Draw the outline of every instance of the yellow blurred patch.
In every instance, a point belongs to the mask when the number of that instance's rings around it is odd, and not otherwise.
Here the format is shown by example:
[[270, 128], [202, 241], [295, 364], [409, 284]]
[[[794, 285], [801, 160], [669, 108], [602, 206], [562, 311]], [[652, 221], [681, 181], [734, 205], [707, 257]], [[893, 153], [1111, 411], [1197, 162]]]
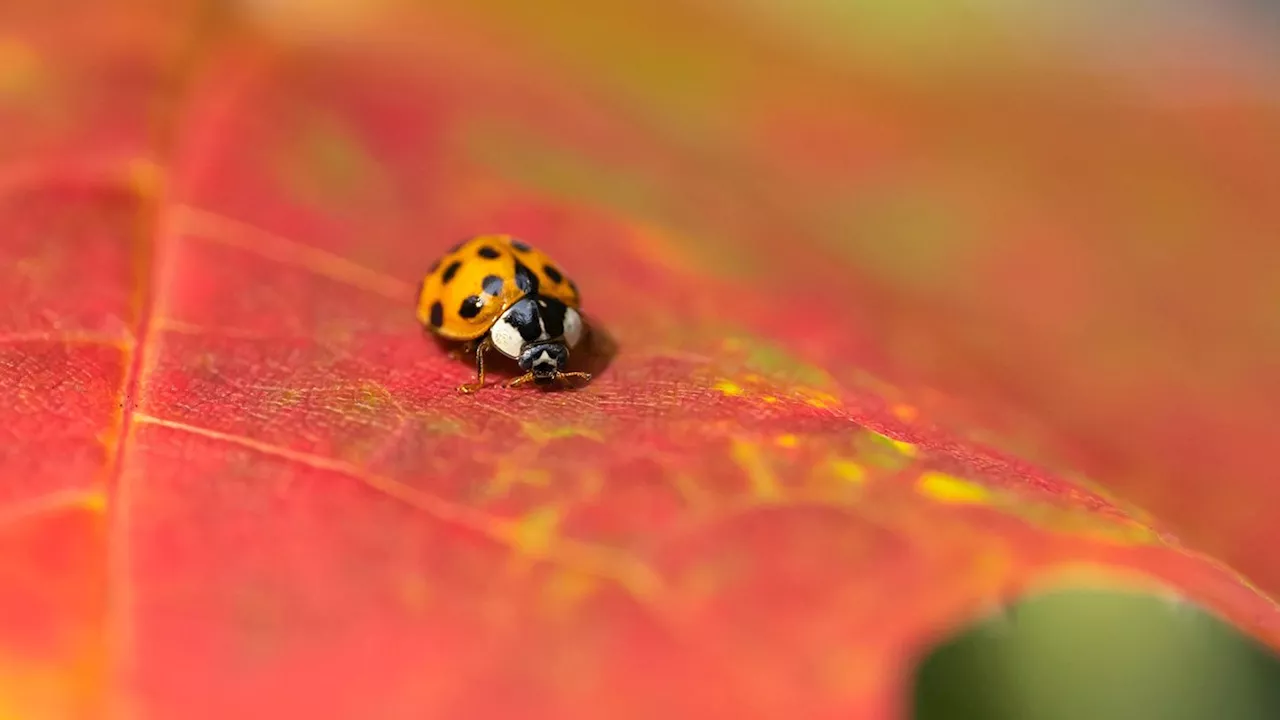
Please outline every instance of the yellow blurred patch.
[[138, 157], [130, 160], [126, 167], [126, 176], [131, 189], [141, 198], [151, 200], [158, 200], [163, 193], [166, 176], [164, 169], [157, 163], [151, 159], [143, 157]]
[[545, 470], [528, 468], [518, 460], [500, 460], [491, 479], [484, 487], [484, 496], [491, 498], [504, 498], [508, 496], [512, 488], [517, 486], [548, 487], [550, 480], [549, 473]]
[[91, 512], [100, 514], [105, 513], [107, 509], [108, 501], [106, 494], [102, 492], [90, 492], [84, 494], [82, 501], [82, 506], [87, 510]]
[[78, 668], [74, 662], [65, 667], [37, 663], [25, 658], [7, 658], [0, 662], [0, 720], [59, 720], [63, 718], [80, 717], [94, 705], [99, 694], [100, 674], [89, 664]]
[[912, 406], [904, 404], [897, 404], [890, 409], [895, 417], [907, 422], [915, 420], [918, 416], [918, 410]]
[[553, 506], [546, 506], [532, 510], [515, 523], [512, 528], [512, 540], [516, 549], [529, 556], [537, 557], [542, 556], [557, 538], [561, 515], [560, 508]]
[[856, 484], [863, 484], [866, 480], [866, 473], [864, 468], [855, 462], [843, 459], [837, 459], [832, 461], [831, 468], [837, 478], [849, 483]]
[[577, 437], [587, 438], [599, 442], [603, 442], [603, 437], [599, 432], [593, 429], [578, 426], [542, 427], [529, 422], [521, 422], [523, 434], [538, 444], [546, 444], [552, 440]]
[[755, 498], [763, 500], [772, 500], [782, 497], [782, 491], [768, 464], [759, 449], [754, 444], [734, 437], [732, 441], [731, 454], [734, 460], [743, 470], [747, 477], [752, 494]]
[[26, 95], [35, 89], [43, 81], [43, 68], [40, 57], [34, 50], [27, 45], [12, 39], [0, 39], [0, 98], [12, 97], [16, 98]]
[[875, 442], [893, 449], [903, 456], [909, 458], [913, 458], [917, 456], [918, 450], [914, 444], [903, 441], [897, 440], [881, 433], [869, 429], [867, 431]]
[[800, 387], [795, 390], [796, 396], [810, 406], [820, 409], [828, 409], [841, 405], [839, 398], [829, 393], [810, 387]]
[[722, 379], [716, 383], [712, 388], [727, 396], [731, 396], [735, 397], [744, 395], [745, 391], [741, 386], [727, 379]]
[[990, 490], [981, 485], [943, 473], [935, 472], [928, 472], [921, 475], [917, 481], [917, 491], [935, 500], [952, 504], [987, 504], [991, 498]]
[[909, 457], [915, 457], [917, 454], [917, 449], [915, 445], [905, 442], [888, 438], [888, 441], [891, 446], [903, 455]]

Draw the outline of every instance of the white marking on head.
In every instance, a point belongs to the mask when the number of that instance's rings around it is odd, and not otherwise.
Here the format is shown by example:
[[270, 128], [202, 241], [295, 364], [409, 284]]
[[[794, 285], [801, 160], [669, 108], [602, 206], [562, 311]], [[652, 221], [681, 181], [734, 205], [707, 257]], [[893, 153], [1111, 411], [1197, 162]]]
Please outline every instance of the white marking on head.
[[583, 323], [580, 315], [574, 308], [567, 307], [563, 323], [564, 333], [563, 338], [567, 347], [572, 348], [576, 346], [581, 340], [583, 333]]
[[556, 362], [553, 356], [544, 349], [539, 354], [530, 364], [531, 369], [535, 371], [551, 371], [557, 369]]
[[501, 315], [491, 328], [489, 333], [493, 346], [503, 354], [517, 360], [524, 345], [524, 341], [518, 329], [507, 321], [509, 310]]

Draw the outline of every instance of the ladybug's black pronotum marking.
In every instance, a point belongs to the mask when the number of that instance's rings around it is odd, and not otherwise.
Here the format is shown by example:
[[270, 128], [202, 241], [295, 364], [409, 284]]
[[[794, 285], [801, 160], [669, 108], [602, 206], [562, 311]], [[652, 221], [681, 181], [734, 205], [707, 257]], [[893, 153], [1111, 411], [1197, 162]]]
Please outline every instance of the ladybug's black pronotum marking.
[[487, 259], [497, 259], [502, 254], [494, 248], [487, 246], [481, 246], [477, 252], [480, 257]]
[[562, 336], [565, 331], [565, 318], [568, 308], [562, 303], [553, 299], [543, 299], [539, 301], [541, 319], [545, 336], [554, 338]]
[[539, 319], [539, 315], [532, 299], [526, 296], [516, 303], [508, 310], [504, 321], [516, 329], [525, 342], [533, 342], [542, 336], [543, 330]]

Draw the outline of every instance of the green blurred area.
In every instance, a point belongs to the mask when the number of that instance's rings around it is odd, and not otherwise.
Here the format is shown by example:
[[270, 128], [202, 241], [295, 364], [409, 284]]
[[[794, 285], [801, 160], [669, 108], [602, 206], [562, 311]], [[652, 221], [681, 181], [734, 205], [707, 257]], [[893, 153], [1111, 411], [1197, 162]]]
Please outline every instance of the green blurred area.
[[1263, 647], [1199, 609], [1150, 595], [1097, 591], [1066, 591], [1033, 598], [1016, 605], [1008, 614], [984, 622], [939, 647], [922, 662], [915, 681], [915, 719], [920, 720], [1256, 720], [1280, 718], [1280, 660]]

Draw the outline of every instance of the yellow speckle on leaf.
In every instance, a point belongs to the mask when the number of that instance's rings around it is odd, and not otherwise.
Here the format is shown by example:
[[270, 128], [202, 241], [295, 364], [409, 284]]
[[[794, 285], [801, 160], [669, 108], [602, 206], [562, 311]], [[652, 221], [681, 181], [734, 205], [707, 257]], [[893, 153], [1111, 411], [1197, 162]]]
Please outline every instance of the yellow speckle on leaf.
[[928, 472], [921, 475], [916, 483], [918, 491], [938, 501], [955, 504], [984, 504], [990, 501], [991, 491], [987, 488], [978, 484], [940, 472]]
[[735, 383], [727, 379], [722, 379], [714, 385], [714, 389], [727, 396], [742, 396], [745, 392], [743, 388]]
[[814, 388], [806, 387], [801, 387], [796, 390], [797, 396], [810, 406], [820, 409], [828, 409], [840, 405], [840, 399], [829, 393]]
[[890, 444], [899, 452], [905, 456], [910, 457], [915, 457], [917, 454], [917, 449], [915, 445], [902, 441], [891, 439], [889, 439]]
[[866, 474], [864, 468], [853, 461], [841, 459], [837, 459], [831, 463], [831, 467], [836, 476], [840, 479], [853, 484], [861, 484], [865, 482], [866, 478]]
[[796, 435], [787, 433], [779, 436], [775, 439], [775, 443], [780, 446], [786, 448], [795, 448], [798, 444], [798, 439]]
[[918, 454], [918, 449], [914, 444], [892, 438], [874, 431], [869, 431], [876, 441], [892, 448], [904, 457], [913, 458]]
[[918, 410], [913, 406], [905, 404], [897, 404], [892, 407], [891, 411], [895, 417], [907, 422], [914, 420], [918, 415]]
[[512, 539], [516, 548], [526, 555], [535, 557], [543, 554], [556, 538], [561, 517], [560, 510], [552, 505], [532, 510], [515, 523], [512, 529]]
[[753, 495], [756, 499], [769, 500], [780, 498], [782, 493], [777, 481], [767, 463], [757, 447], [750, 442], [734, 438], [732, 442], [732, 456], [735, 462], [742, 468], [746, 475]]
[[762, 398], [764, 403], [771, 404], [775, 404], [779, 402], [779, 398], [775, 396], [771, 395], [767, 395]]
[[546, 487], [549, 483], [549, 474], [544, 470], [527, 468], [520, 463], [500, 462], [492, 478], [484, 487], [483, 493], [488, 498], [499, 498], [506, 497], [510, 492], [511, 488], [520, 485], [535, 487]]
[[542, 427], [529, 422], [521, 422], [522, 430], [527, 437], [539, 444], [544, 444], [552, 440], [565, 438], [580, 437], [602, 442], [603, 438], [599, 432], [593, 429], [576, 426], [566, 426], [550, 428]]
[[868, 428], [855, 436], [854, 443], [858, 453], [858, 460], [864, 464], [898, 472], [910, 465], [917, 454], [917, 448], [911, 444], [891, 438]]

